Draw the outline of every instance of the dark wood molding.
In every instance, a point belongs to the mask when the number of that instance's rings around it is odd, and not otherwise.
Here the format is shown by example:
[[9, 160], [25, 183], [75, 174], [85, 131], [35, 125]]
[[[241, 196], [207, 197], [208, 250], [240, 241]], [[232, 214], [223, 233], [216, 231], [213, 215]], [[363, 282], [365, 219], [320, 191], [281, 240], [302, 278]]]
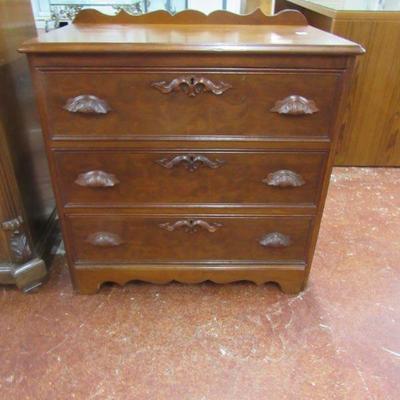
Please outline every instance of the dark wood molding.
[[167, 81], [154, 82], [150, 85], [157, 89], [162, 93], [167, 94], [174, 92], [182, 92], [190, 97], [194, 97], [202, 93], [210, 92], [215, 95], [221, 95], [233, 86], [228, 83], [222, 81], [216, 82], [216, 83], [209, 79], [205, 77], [199, 76], [188, 76], [181, 76], [174, 79], [168, 83]]
[[[20, 0], [17, 7], [14, 1], [4, 1], [1, 6], [0, 29], [0, 152], [0, 284], [15, 285], [23, 292], [28, 292], [40, 286], [46, 278], [48, 272], [46, 267], [47, 255], [56, 244], [55, 236], [47, 230], [54, 208], [54, 204], [44, 148], [29, 73], [29, 68], [25, 58], [16, 51], [21, 42], [37, 34], [29, 0]], [[58, 228], [55, 223], [52, 228]]]

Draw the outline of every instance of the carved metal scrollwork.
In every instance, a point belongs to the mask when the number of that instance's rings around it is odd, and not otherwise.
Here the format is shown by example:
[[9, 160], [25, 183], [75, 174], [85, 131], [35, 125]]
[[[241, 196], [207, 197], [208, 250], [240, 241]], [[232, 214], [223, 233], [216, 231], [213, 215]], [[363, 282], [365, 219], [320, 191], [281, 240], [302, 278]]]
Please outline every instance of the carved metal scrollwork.
[[179, 155], [174, 157], [170, 159], [166, 158], [155, 161], [165, 168], [170, 169], [178, 165], [183, 162], [188, 170], [192, 172], [198, 169], [201, 164], [209, 168], [214, 169], [219, 168], [225, 162], [217, 159], [213, 161], [203, 155], [187, 154], [185, 155]]
[[186, 94], [190, 97], [194, 97], [200, 93], [209, 92], [213, 93], [215, 95], [221, 95], [233, 86], [220, 80], [217, 84], [211, 81], [211, 80], [205, 77], [189, 76], [182, 76], [174, 79], [169, 83], [165, 81], [155, 82], [152, 83], [151, 86], [157, 89], [162, 93], [167, 94], [181, 91]]
[[70, 112], [74, 113], [97, 114], [107, 114], [111, 109], [107, 102], [93, 95], [80, 95], [73, 98], [68, 99], [64, 107], [64, 109]]
[[118, 234], [107, 232], [96, 232], [92, 234], [91, 234], [87, 237], [86, 242], [87, 242], [94, 246], [101, 247], [116, 247], [122, 244], [124, 243]]
[[219, 227], [222, 227], [222, 224], [218, 223], [209, 223], [203, 220], [198, 219], [194, 220], [188, 219], [190, 220], [180, 220], [173, 223], [167, 222], [169, 223], [163, 223], [159, 225], [161, 228], [165, 229], [170, 232], [174, 231], [179, 228], [184, 228], [185, 231], [191, 233], [198, 231], [198, 227], [204, 229], [211, 233], [216, 232]]
[[23, 229], [23, 221], [22, 217], [18, 216], [18, 217], [8, 221], [2, 223], [1, 226], [3, 230], [10, 232], [9, 241], [9, 245], [12, 256], [16, 263], [24, 263], [32, 257], [32, 251], [30, 245], [29, 240], [26, 234]]
[[287, 247], [291, 244], [291, 240], [289, 236], [283, 234], [278, 232], [273, 232], [264, 236], [260, 239], [259, 244], [265, 247], [274, 248], [278, 248]]
[[269, 186], [284, 187], [297, 187], [304, 186], [305, 182], [302, 176], [290, 170], [279, 170], [268, 174], [267, 178], [263, 179], [262, 182]]
[[74, 181], [77, 185], [85, 187], [113, 187], [119, 183], [119, 181], [114, 174], [112, 174], [99, 170], [92, 170], [94, 171], [89, 171], [78, 175], [77, 179]]
[[282, 100], [276, 102], [274, 106], [270, 111], [285, 115], [304, 115], [311, 114], [315, 113], [319, 111], [314, 101], [298, 95], [291, 95]]

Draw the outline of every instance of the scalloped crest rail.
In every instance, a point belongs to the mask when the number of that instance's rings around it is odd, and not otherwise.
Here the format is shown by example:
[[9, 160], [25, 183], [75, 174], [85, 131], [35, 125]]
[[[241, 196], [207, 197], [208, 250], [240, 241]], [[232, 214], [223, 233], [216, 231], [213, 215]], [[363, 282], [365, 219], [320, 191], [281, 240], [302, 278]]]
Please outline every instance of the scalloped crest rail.
[[114, 16], [104, 14], [96, 10], [91, 9], [87, 9], [79, 12], [73, 22], [75, 24], [202, 24], [219, 25], [223, 24], [242, 25], [283, 25], [306, 26], [308, 25], [306, 18], [298, 10], [285, 10], [271, 16], [265, 15], [260, 9], [256, 9], [253, 13], [245, 15], [236, 14], [226, 11], [219, 10], [207, 15], [195, 10], [186, 10], [175, 14], [171, 14], [165, 10], [161, 10], [139, 15], [132, 15], [122, 11]]

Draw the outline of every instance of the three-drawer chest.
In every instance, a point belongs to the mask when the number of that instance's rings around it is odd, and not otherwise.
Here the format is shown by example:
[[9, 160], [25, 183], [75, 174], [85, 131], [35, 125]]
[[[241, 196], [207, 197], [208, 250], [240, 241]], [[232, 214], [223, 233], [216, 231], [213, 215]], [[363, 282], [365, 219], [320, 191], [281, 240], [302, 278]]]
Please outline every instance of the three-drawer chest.
[[136, 16], [123, 13], [109, 17], [92, 10], [84, 10], [71, 25], [42, 35], [23, 44], [21, 51], [28, 54], [35, 87], [68, 261], [74, 286], [81, 293], [94, 293], [105, 282], [125, 283], [134, 280], [162, 283], [173, 281], [193, 283], [209, 280], [220, 283], [247, 280], [257, 283], [275, 282], [288, 294], [304, 289], [310, 269], [329, 181], [336, 139], [340, 133], [354, 59], [364, 51], [359, 45], [310, 27], [301, 13], [287, 10], [269, 18], [260, 11], [244, 16], [218, 11], [207, 16], [195, 11], [187, 11], [173, 15], [162, 11]]

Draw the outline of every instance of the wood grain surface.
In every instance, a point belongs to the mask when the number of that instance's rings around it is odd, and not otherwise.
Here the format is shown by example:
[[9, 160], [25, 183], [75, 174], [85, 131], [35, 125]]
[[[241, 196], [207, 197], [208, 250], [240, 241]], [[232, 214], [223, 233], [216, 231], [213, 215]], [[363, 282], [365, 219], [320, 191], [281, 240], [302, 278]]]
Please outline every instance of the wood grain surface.
[[[124, 15], [114, 18], [85, 12], [74, 25], [24, 45], [23, 49], [28, 52], [38, 97], [58, 207], [61, 217], [68, 261], [75, 287], [82, 293], [94, 293], [104, 281], [124, 283], [134, 278], [161, 283], [172, 281], [197, 282], [209, 279], [223, 283], [244, 279], [259, 283], [274, 281], [286, 292], [293, 293], [304, 288], [309, 273], [323, 210], [339, 127], [337, 116], [342, 111], [355, 55], [362, 51], [360, 46], [303, 25], [304, 18], [295, 13], [284, 13], [269, 19], [258, 12], [252, 16], [241, 17], [219, 12], [209, 17], [188, 12], [173, 17], [165, 13], [138, 18]], [[104, 20], [119, 21], [119, 25], [104, 25]], [[243, 25], [255, 19], [256, 25]]]
[[339, 139], [335, 164], [345, 166], [400, 166], [400, 160], [400, 12], [380, 11], [349, 11], [333, 10], [308, 1], [298, 0], [277, 0], [276, 9], [294, 8], [304, 13], [310, 24], [361, 44], [366, 50], [366, 54], [358, 59], [351, 91], [345, 112], [342, 117], [342, 126]]
[[[319, 197], [319, 188], [326, 159], [326, 153], [316, 152], [266, 152], [254, 151], [250, 152], [214, 151], [198, 152], [192, 151], [181, 152], [159, 151], [146, 152], [106, 151], [101, 152], [59, 151], [55, 153], [55, 162], [57, 169], [57, 184], [61, 193], [64, 205], [77, 205], [82, 204], [107, 207], [144, 205], [201, 204], [258, 204], [279, 206], [300, 204], [317, 205]], [[209, 160], [222, 162], [218, 168], [210, 168], [200, 163], [195, 171], [188, 170], [186, 162], [182, 162], [169, 169], [160, 165], [159, 161], [165, 159], [170, 160], [179, 155], [196, 154], [206, 156]], [[85, 187], [77, 184], [76, 180], [81, 173], [100, 170], [115, 176], [119, 183], [111, 187]], [[299, 187], [284, 187], [269, 186], [263, 182], [269, 174], [282, 169], [294, 171], [301, 176], [305, 183]]]
[[[259, 9], [252, 14], [241, 16], [222, 11], [215, 12], [207, 16], [197, 11], [183, 11], [173, 16], [167, 12], [160, 11], [140, 16], [134, 16], [123, 13], [116, 16], [108, 16], [93, 10], [84, 10], [77, 18], [75, 23], [61, 29], [57, 29], [26, 42], [21, 46], [20, 51], [28, 53], [36, 52], [40, 53], [79, 52], [111, 52], [115, 53], [128, 52], [179, 52], [183, 51], [200, 52], [279, 53], [299, 53], [360, 54], [363, 50], [357, 44], [308, 26], [305, 17], [296, 11], [287, 11], [274, 16], [265, 16]], [[172, 33], [168, 25], [175, 24]], [[107, 29], [111, 24], [113, 29]]]
[[[111, 135], [115, 138], [136, 135], [205, 135], [244, 135], [255, 136], [259, 135], [289, 137], [297, 136], [310, 137], [326, 137], [330, 135], [329, 129], [336, 111], [337, 97], [341, 76], [340, 72], [322, 73], [311, 71], [248, 71], [241, 69], [232, 69], [218, 73], [189, 71], [161, 72], [150, 70], [106, 70], [99, 68], [88, 72], [76, 70], [45, 72], [41, 74], [42, 84], [46, 93], [46, 108], [51, 137], [56, 137], [92, 135], [96, 137]], [[180, 76], [202, 77], [216, 83], [224, 82], [229, 85], [229, 89], [219, 95], [202, 91], [194, 97], [189, 96], [184, 92], [187, 85], [183, 84], [181, 90], [164, 93], [153, 87], [153, 83], [162, 81], [167, 84]], [[314, 102], [318, 108], [318, 113], [299, 115], [287, 115], [273, 112], [276, 103], [292, 95], [300, 95]], [[64, 108], [70, 98], [87, 94], [94, 95], [109, 106], [110, 112], [100, 114], [69, 112]]]
[[[240, 264], [244, 262], [255, 264], [276, 262], [283, 263], [305, 262], [307, 245], [312, 221], [311, 217], [275, 217], [271, 218], [264, 216], [251, 217], [216, 215], [200, 218], [210, 224], [218, 224], [219, 228], [213, 232], [200, 228], [192, 232], [183, 227], [169, 231], [160, 225], [167, 223], [173, 223], [186, 219], [200, 219], [197, 215], [179, 215], [166, 216], [100, 215], [87, 216], [69, 215], [67, 219], [67, 230], [69, 230], [69, 241], [74, 262], [81, 263], [95, 263], [99, 264], [116, 263], [142, 264], [147, 263], [193, 263], [195, 268], [196, 263], [219, 264], [223, 262], [231, 264]], [[291, 237], [291, 243], [288, 247], [267, 248], [259, 243], [263, 237], [272, 232], [278, 232]], [[88, 238], [97, 232], [106, 232], [120, 238], [119, 245], [99, 246], [93, 245]]]

